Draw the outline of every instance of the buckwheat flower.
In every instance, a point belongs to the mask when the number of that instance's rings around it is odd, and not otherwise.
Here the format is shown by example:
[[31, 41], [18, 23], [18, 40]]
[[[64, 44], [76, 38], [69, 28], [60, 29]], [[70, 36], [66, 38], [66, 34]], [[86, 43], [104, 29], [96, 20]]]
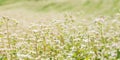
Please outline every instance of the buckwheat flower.
[[113, 22], [111, 23], [116, 23], [117, 21], [117, 19], [115, 19], [111, 21]]
[[74, 41], [76, 41], [76, 42], [81, 40], [79, 39], [81, 38], [75, 38]]
[[70, 43], [70, 40], [68, 39], [65, 40], [66, 43]]
[[18, 24], [19, 22], [15, 19], [11, 18], [11, 20], [14, 22], [12, 23]]
[[117, 56], [116, 51], [114, 50], [112, 51], [107, 53], [109, 54], [113, 57]]
[[57, 54], [57, 57], [61, 57], [61, 54]]
[[41, 59], [42, 60], [41, 57], [42, 56], [39, 56], [34, 59], [38, 60]]
[[79, 47], [81, 48], [85, 48], [87, 46], [83, 44]]
[[17, 53], [17, 56], [20, 58], [25, 58], [34, 59], [28, 54], [23, 54]]
[[111, 46], [107, 44], [106, 47], [107, 48], [111, 48]]
[[18, 38], [19, 40], [24, 41], [26, 39], [22, 38]]
[[46, 40], [46, 44], [48, 44], [52, 43], [51, 40], [47, 39]]
[[90, 54], [94, 54], [94, 52], [93, 51], [89, 51]]
[[117, 47], [119, 45], [117, 43], [113, 43], [112, 46], [113, 47]]
[[84, 42], [89, 42], [89, 39], [83, 39]]
[[30, 52], [29, 53], [37, 54], [36, 53], [36, 52], [31, 50], [26, 50]]
[[35, 32], [39, 32], [39, 30], [32, 30], [32, 32], [37, 33]]
[[12, 50], [16, 50], [14, 49], [10, 48], [12, 49], [8, 48], [0, 48], [0, 51], [5, 51], [10, 50], [8, 51]]
[[89, 31], [89, 33], [92, 33], [99, 34], [99, 32], [94, 30], [90, 30], [92, 31]]
[[65, 46], [59, 46], [60, 49], [64, 49]]
[[104, 22], [105, 21], [104, 17], [100, 17], [102, 18], [96, 18], [94, 22], [96, 23], [99, 22]]
[[60, 40], [56, 40], [54, 41], [58, 44], [60, 44]]
[[71, 51], [69, 54], [68, 52], [68, 57], [72, 57], [73, 55], [73, 53]]
[[76, 51], [74, 45], [71, 49], [72, 52]]
[[29, 44], [26, 42], [19, 42], [15, 45], [17, 49], [18, 48], [19, 48], [23, 46]]
[[11, 34], [11, 36], [18, 36], [16, 35], [18, 34], [15, 33]]

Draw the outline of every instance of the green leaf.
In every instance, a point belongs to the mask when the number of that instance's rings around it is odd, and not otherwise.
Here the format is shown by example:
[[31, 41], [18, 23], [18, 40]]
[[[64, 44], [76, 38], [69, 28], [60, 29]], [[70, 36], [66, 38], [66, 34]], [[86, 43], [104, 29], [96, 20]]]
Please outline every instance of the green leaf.
[[117, 59], [120, 59], [120, 50], [118, 48], [117, 51]]
[[0, 56], [0, 60], [3, 60], [3, 56]]
[[83, 59], [86, 60], [90, 60], [88, 56], [87, 58]]

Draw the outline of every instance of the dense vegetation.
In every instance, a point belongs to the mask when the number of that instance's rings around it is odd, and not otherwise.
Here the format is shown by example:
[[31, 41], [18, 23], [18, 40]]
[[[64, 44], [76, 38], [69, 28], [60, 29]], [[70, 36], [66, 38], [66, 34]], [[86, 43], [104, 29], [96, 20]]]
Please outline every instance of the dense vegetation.
[[[24, 0], [0, 0], [0, 50], [0, 60], [119, 60], [120, 58], [120, 15], [119, 10], [120, 0], [74, 0]], [[43, 17], [48, 18], [46, 19], [39, 19]], [[55, 16], [60, 16], [62, 15], [62, 17], [58, 18]], [[45, 14], [45, 16], [39, 15], [40, 14]], [[49, 16], [53, 15], [52, 16], [54, 17], [47, 17]], [[30, 12], [33, 15], [29, 15]], [[61, 14], [61, 15], [57, 15], [58, 13]], [[34, 14], [34, 13], [38, 13], [39, 14]], [[30, 18], [31, 20], [26, 19]], [[19, 14], [16, 12], [20, 12]], [[38, 16], [39, 18], [35, 17]], [[28, 17], [27, 18], [23, 18], [26, 17]], [[52, 13], [54, 14], [49, 14]], [[6, 15], [4, 16], [5, 13]], [[13, 19], [16, 18], [18, 19]]]
[[[62, 12], [66, 11], [79, 12], [82, 14], [98, 14], [96, 15], [101, 14], [105, 15], [108, 14], [106, 15], [110, 14], [108, 15], [114, 14], [118, 12], [120, 12], [120, 0], [74, 0], [76, 1], [72, 0], [0, 0], [0, 5], [3, 5], [1, 6], [6, 5], [14, 4], [18, 5], [17, 4], [21, 3], [19, 7], [21, 6], [29, 10], [40, 12], [48, 12], [52, 11], [57, 12]], [[14, 8], [18, 6], [16, 6], [15, 7], [11, 7]]]

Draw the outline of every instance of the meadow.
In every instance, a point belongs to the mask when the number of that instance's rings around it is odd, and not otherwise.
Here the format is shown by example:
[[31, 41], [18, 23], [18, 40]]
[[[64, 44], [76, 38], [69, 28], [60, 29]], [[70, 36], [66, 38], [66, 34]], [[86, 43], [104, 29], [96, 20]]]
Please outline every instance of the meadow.
[[120, 6], [120, 1], [118, 0], [0, 0], [0, 60], [120, 60], [120, 12]]

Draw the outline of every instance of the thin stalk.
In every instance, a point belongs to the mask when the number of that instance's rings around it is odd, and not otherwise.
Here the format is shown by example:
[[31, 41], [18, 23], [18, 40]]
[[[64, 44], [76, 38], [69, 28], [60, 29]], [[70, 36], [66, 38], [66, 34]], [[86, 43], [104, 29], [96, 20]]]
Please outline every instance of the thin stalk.
[[[6, 34], [7, 38], [6, 38], [8, 42], [8, 46], [7, 46], [9, 50], [11, 48], [10, 44], [9, 33], [9, 21], [8, 23], [9, 19], [5, 17], [3, 17], [3, 20], [5, 20], [6, 28]], [[9, 52], [10, 51], [6, 51], [7, 55], [7, 60], [12, 60], [11, 56]]]
[[100, 32], [101, 38], [104, 44], [106, 42], [104, 37], [103, 26], [101, 23], [100, 28]]
[[36, 34], [37, 33], [34, 33], [36, 38], [35, 41], [35, 46], [36, 56], [37, 58], [39, 54], [38, 51], [38, 38]]
[[10, 44], [9, 33], [9, 25], [8, 20], [10, 19], [7, 19], [6, 24], [7, 36], [8, 44], [8, 48], [10, 48]]

